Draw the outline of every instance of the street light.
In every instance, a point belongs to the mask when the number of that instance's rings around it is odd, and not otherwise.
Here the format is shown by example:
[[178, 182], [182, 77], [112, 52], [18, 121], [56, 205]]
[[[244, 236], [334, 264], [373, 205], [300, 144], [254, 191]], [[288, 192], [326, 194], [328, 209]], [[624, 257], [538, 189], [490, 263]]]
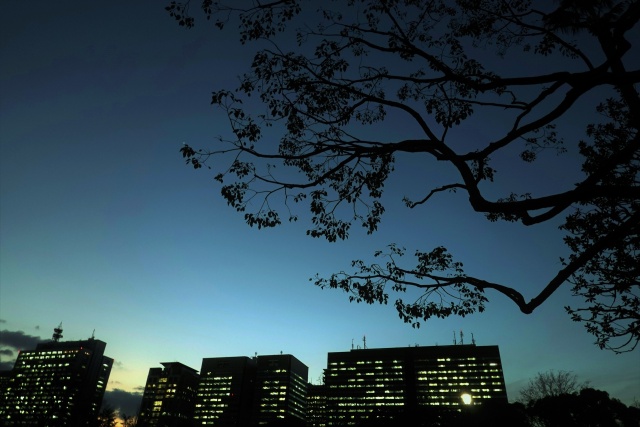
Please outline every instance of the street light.
[[464, 405], [470, 405], [472, 402], [472, 396], [468, 393], [463, 393], [461, 396], [462, 401]]

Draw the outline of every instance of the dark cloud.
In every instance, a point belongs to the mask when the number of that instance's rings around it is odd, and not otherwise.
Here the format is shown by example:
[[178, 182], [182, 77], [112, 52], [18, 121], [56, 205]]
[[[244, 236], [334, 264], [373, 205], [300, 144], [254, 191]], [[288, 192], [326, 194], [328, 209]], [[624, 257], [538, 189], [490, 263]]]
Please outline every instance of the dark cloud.
[[103, 407], [108, 405], [119, 411], [120, 414], [130, 416], [137, 415], [139, 410], [142, 398], [142, 392], [128, 392], [121, 389], [113, 389], [115, 390], [106, 391], [103, 400]]
[[2, 330], [0, 333], [0, 356], [2, 356], [2, 360], [0, 360], [0, 370], [12, 370], [17, 354], [20, 350], [31, 350], [36, 348], [37, 344], [49, 340], [44, 340], [40, 337], [26, 334], [22, 331], [16, 331]]
[[28, 350], [35, 349], [36, 345], [44, 341], [49, 341], [37, 336], [33, 336], [26, 334], [22, 331], [16, 331], [2, 330], [0, 333], [0, 346], [7, 347], [19, 350]]
[[4, 319], [0, 319], [0, 323], [5, 323], [8, 322]]
[[13, 360], [11, 361], [0, 361], [0, 371], [7, 371], [12, 370], [14, 365], [14, 361]]

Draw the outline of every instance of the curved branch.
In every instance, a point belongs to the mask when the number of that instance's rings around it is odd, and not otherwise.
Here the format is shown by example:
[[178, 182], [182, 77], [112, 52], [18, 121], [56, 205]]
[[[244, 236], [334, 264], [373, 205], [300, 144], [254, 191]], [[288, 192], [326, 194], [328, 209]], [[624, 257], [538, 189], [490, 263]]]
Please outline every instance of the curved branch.
[[557, 274], [548, 284], [538, 296], [534, 298], [521, 309], [525, 313], [530, 313], [545, 301], [572, 275], [585, 265], [588, 260], [592, 258], [598, 253], [610, 247], [625, 237], [633, 229], [639, 227], [640, 221], [640, 212], [636, 212], [616, 229], [603, 237], [572, 259], [570, 263]]

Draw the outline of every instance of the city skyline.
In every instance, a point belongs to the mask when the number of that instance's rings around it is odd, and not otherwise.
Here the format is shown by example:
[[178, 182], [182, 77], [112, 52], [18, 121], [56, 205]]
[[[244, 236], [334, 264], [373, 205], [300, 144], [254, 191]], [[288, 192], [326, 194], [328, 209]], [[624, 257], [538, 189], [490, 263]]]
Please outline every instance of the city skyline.
[[[501, 347], [500, 345], [491, 343], [477, 344], [474, 337], [468, 335], [466, 342], [460, 335], [460, 331], [453, 331], [452, 343], [437, 343], [433, 345], [423, 345], [416, 343], [405, 346], [393, 346], [369, 347], [366, 343], [366, 335], [359, 342], [353, 338], [350, 348], [328, 351], [324, 355], [325, 364], [321, 367], [313, 366], [314, 372], [321, 372], [317, 378], [312, 378], [310, 373], [308, 380], [310, 385], [317, 385], [324, 384], [322, 380], [325, 370], [329, 368], [330, 358], [340, 354], [361, 350], [373, 350], [374, 354], [378, 350], [400, 350], [404, 347], [410, 348], [423, 347], [453, 347], [460, 346]], [[110, 381], [111, 387], [107, 389], [104, 403], [113, 406], [117, 409], [121, 406], [121, 413], [128, 415], [137, 414], [141, 402], [147, 373], [142, 384], [127, 391], [114, 385], [117, 381]], [[185, 355], [180, 359], [159, 361], [149, 366], [146, 370], [160, 369], [154, 366], [175, 363], [199, 373], [200, 366], [204, 361], [209, 360], [245, 358], [250, 359], [260, 356], [268, 357], [283, 354], [282, 350], [278, 353], [267, 353], [263, 354], [256, 352], [252, 355], [241, 355], [226, 353], [222, 356], [216, 355]], [[574, 373], [581, 383], [597, 389], [601, 389], [610, 393], [612, 398], [620, 399], [629, 406], [637, 401], [636, 395], [625, 397], [617, 396], [608, 389], [589, 378], [584, 378], [569, 368], [550, 368], [540, 372], [555, 371], [559, 370]], [[521, 388], [526, 386], [531, 377], [517, 387], [505, 381], [507, 391], [506, 392], [509, 402], [519, 401], [517, 391]], [[6, 330], [0, 332], [0, 347], [7, 348]], [[114, 359], [114, 366], [122, 366], [125, 362]], [[0, 365], [0, 370], [6, 370], [8, 365], [3, 357], [4, 364]], [[503, 371], [504, 378], [511, 378], [507, 369]], [[44, 339], [39, 343], [53, 342], [53, 339]], [[296, 358], [296, 352], [283, 352]], [[182, 361], [189, 360], [195, 361], [193, 365]], [[629, 380], [633, 384], [633, 377]], [[301, 351], [302, 355], [308, 353]], [[302, 358], [301, 363], [306, 363]], [[508, 365], [503, 360], [503, 365]]]
[[[462, 196], [442, 194], [447, 204], [428, 205], [408, 214], [400, 199], [412, 191], [413, 177], [398, 171], [386, 185], [387, 211], [375, 235], [354, 229], [348, 241], [331, 243], [306, 236], [304, 220], [272, 230], [251, 229], [222, 199], [211, 175], [186, 167], [179, 151], [183, 143], [203, 148], [228, 131], [228, 121], [210, 107], [210, 91], [233, 86], [252, 59], [252, 46], [241, 46], [234, 34], [220, 33], [203, 20], [191, 31], [179, 27], [158, 2], [140, 2], [126, 7], [73, 1], [60, 5], [27, 1], [9, 3], [0, 23], [0, 90], [0, 347], [0, 362], [5, 369], [25, 347], [50, 338], [52, 329], [62, 321], [66, 340], [82, 340], [94, 335], [109, 344], [109, 355], [115, 359], [107, 392], [137, 393], [144, 384], [149, 367], [174, 360], [198, 370], [202, 358], [289, 353], [309, 366], [309, 380], [317, 384], [329, 352], [349, 350], [366, 336], [370, 348], [453, 344], [452, 332], [464, 331], [465, 341], [500, 346], [509, 401], [538, 371], [566, 370], [628, 404], [640, 398], [640, 369], [637, 352], [618, 355], [599, 349], [581, 324], [572, 322], [563, 307], [575, 302], [565, 285], [531, 315], [524, 315], [503, 296], [489, 292], [486, 312], [462, 318], [431, 319], [415, 330], [399, 319], [392, 302], [387, 306], [350, 304], [343, 293], [316, 288], [308, 279], [348, 268], [352, 259], [367, 256], [395, 241], [411, 251], [443, 244], [464, 261], [466, 270], [501, 282], [520, 284], [530, 298], [560, 264], [557, 254], [566, 252], [555, 222], [527, 229], [511, 223], [490, 223], [474, 214]], [[537, 176], [542, 187], [572, 180], [579, 169], [574, 152], [560, 158], [550, 153], [552, 167]], [[496, 178], [501, 190], [527, 182], [517, 173], [528, 170], [524, 163], [519, 170], [503, 165]], [[399, 120], [386, 130], [389, 134], [405, 129]], [[491, 132], [486, 128], [469, 129], [469, 134]]]

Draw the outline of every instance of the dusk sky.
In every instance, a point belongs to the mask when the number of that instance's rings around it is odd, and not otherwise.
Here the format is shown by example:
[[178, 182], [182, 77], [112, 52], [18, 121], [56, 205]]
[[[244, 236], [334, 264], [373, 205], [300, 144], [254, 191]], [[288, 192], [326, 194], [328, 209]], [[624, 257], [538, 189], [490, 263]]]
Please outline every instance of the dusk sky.
[[[463, 330], [466, 344], [473, 334], [478, 345], [500, 345], [509, 400], [516, 400], [520, 389], [536, 373], [553, 369], [572, 371], [581, 380], [629, 404], [640, 397], [640, 351], [619, 355], [599, 349], [581, 324], [573, 323], [562, 307], [578, 303], [565, 285], [532, 315], [524, 315], [504, 296], [490, 292], [487, 312], [467, 317], [429, 320], [416, 330], [400, 321], [394, 307], [350, 304], [345, 293], [314, 287], [309, 278], [349, 268], [351, 259], [365, 258], [394, 241], [412, 251], [444, 245], [465, 264], [468, 274], [517, 287], [528, 299], [536, 295], [560, 267], [559, 256], [568, 256], [557, 221], [528, 228], [512, 223], [492, 223], [471, 210], [463, 194], [446, 194], [411, 211], [402, 204], [402, 196], [418, 196], [422, 179], [440, 172], [437, 163], [402, 157], [385, 190], [386, 213], [378, 232], [369, 236], [355, 225], [349, 240], [333, 243], [305, 236], [306, 219], [266, 231], [247, 227], [242, 216], [226, 205], [210, 172], [187, 167], [178, 151], [184, 142], [194, 147], [213, 147], [215, 136], [229, 134], [226, 116], [209, 105], [211, 91], [233, 86], [250, 64], [255, 47], [239, 45], [234, 31], [221, 33], [201, 18], [194, 29], [186, 30], [169, 17], [162, 1], [56, 2], [22, 0], [4, 3], [0, 26], [0, 359], [3, 369], [10, 369], [19, 349], [33, 349], [38, 338], [49, 339], [55, 327], [62, 321], [64, 340], [86, 339], [92, 335], [108, 344], [106, 354], [116, 360], [107, 391], [136, 392], [143, 388], [149, 368], [175, 360], [199, 370], [203, 357], [290, 353], [310, 367], [309, 380], [318, 384], [329, 351], [347, 351], [365, 336], [368, 348], [452, 344], [454, 331]], [[572, 151], [563, 156], [549, 155], [550, 167], [541, 168], [521, 163], [498, 167], [497, 191], [517, 191], [533, 181], [542, 189], [573, 181], [580, 167]], [[391, 119], [384, 130], [392, 139], [412, 129]], [[490, 134], [492, 129], [473, 128], [468, 135]]]

